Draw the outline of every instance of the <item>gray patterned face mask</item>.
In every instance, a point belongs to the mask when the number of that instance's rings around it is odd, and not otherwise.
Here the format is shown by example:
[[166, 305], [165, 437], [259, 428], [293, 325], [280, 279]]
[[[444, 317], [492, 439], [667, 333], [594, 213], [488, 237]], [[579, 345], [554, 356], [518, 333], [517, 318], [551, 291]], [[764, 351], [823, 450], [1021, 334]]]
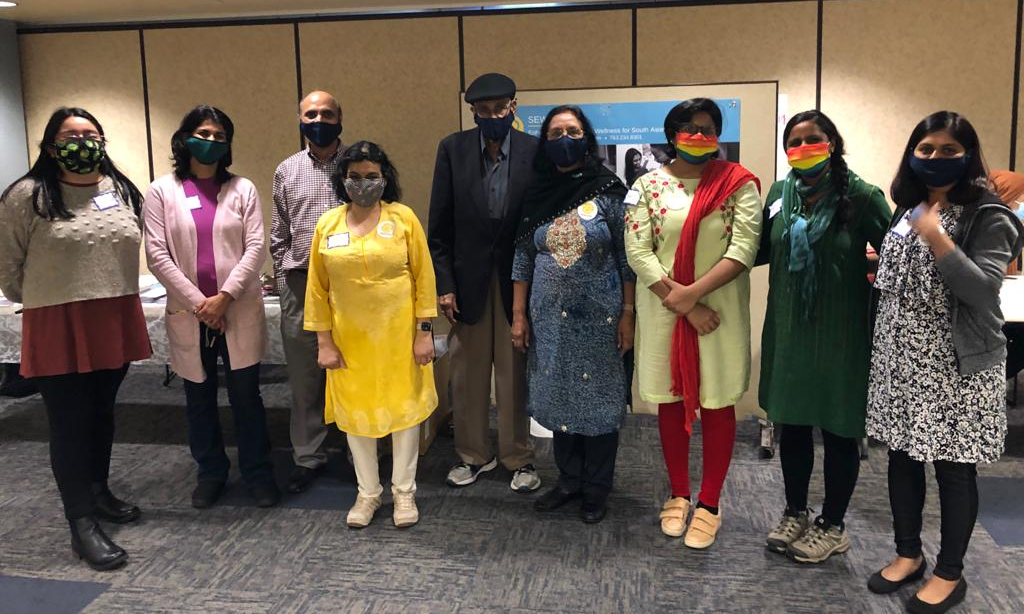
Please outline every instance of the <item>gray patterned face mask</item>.
[[386, 186], [386, 180], [383, 178], [363, 178], [361, 179], [345, 179], [344, 182], [345, 191], [353, 203], [362, 207], [372, 207], [379, 202]]

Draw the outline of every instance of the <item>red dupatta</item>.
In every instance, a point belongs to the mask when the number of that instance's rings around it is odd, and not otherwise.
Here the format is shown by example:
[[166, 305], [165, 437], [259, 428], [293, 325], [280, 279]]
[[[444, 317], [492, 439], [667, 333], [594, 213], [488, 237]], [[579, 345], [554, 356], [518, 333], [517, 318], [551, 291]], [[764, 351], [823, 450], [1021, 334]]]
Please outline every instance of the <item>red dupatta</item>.
[[[675, 256], [673, 275], [675, 281], [684, 285], [692, 285], [695, 280], [695, 265], [696, 245], [700, 224], [704, 218], [722, 205], [726, 199], [748, 182], [753, 181], [760, 192], [760, 183], [752, 173], [737, 163], [721, 160], [710, 160], [703, 170], [689, 212], [682, 229]], [[688, 434], [692, 429], [691, 425], [700, 406], [700, 373], [698, 336], [696, 330], [685, 317], [679, 317], [673, 332], [671, 355], [672, 393], [683, 397], [685, 412], [685, 424]]]

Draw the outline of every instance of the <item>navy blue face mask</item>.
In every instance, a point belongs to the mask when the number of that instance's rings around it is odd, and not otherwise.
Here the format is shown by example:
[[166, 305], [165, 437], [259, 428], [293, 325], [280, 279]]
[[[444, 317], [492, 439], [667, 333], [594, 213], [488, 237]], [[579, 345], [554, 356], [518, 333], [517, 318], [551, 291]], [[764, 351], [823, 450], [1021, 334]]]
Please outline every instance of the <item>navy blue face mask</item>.
[[573, 139], [566, 135], [561, 136], [563, 137], [553, 140], [544, 141], [544, 150], [549, 159], [558, 167], [571, 167], [583, 159], [587, 152], [588, 143], [586, 138]]
[[500, 141], [508, 134], [513, 124], [515, 118], [514, 113], [510, 112], [505, 117], [497, 118], [486, 118], [478, 116], [474, 116], [475, 123], [480, 128], [481, 132], [486, 139], [494, 141]]
[[909, 166], [917, 177], [928, 187], [936, 188], [958, 183], [966, 172], [971, 158], [971, 153], [967, 152], [963, 156], [955, 158], [944, 158], [926, 159], [918, 158], [912, 152], [908, 157]]
[[332, 124], [318, 121], [319, 122], [300, 122], [300, 131], [307, 139], [318, 147], [326, 147], [335, 141], [342, 132], [342, 125], [339, 123]]

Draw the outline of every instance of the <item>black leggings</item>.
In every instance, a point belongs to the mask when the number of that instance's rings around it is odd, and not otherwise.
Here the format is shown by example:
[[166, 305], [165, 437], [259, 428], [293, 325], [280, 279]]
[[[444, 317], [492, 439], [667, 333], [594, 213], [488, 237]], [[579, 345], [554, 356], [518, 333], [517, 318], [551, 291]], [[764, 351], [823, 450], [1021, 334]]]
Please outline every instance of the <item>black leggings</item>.
[[128, 369], [126, 364], [123, 368], [34, 378], [45, 405], [49, 421], [51, 466], [63, 504], [66, 518], [70, 520], [92, 515], [95, 507], [93, 484], [107, 484], [114, 433], [114, 406], [117, 393]]
[[[857, 439], [842, 437], [821, 429], [824, 446], [824, 468], [825, 498], [822, 508], [822, 517], [831, 525], [841, 527], [859, 475], [860, 454]], [[785, 484], [787, 512], [794, 515], [807, 509], [809, 484], [814, 464], [813, 426], [782, 424], [780, 434], [779, 449]]]
[[[957, 580], [962, 576], [963, 562], [978, 513], [978, 496], [975, 464], [946, 461], [933, 461], [938, 486], [941, 517], [941, 541], [934, 572], [936, 576], [951, 581]], [[888, 485], [897, 553], [900, 557], [915, 558], [922, 556], [921, 528], [926, 489], [924, 462], [913, 460], [906, 452], [889, 450]]]

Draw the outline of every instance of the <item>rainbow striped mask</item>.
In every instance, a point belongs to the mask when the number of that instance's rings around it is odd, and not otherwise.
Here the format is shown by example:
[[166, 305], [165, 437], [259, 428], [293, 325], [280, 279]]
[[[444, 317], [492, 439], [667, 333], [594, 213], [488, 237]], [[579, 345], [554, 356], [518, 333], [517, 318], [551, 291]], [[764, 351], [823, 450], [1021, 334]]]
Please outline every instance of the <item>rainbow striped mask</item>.
[[692, 164], [699, 164], [705, 162], [713, 157], [718, 150], [718, 141], [717, 137], [708, 137], [699, 133], [691, 135], [684, 133], [676, 134], [675, 147], [683, 160]]
[[830, 157], [829, 142], [804, 145], [787, 149], [788, 162], [795, 172], [804, 177], [814, 177], [822, 171], [828, 163]]

